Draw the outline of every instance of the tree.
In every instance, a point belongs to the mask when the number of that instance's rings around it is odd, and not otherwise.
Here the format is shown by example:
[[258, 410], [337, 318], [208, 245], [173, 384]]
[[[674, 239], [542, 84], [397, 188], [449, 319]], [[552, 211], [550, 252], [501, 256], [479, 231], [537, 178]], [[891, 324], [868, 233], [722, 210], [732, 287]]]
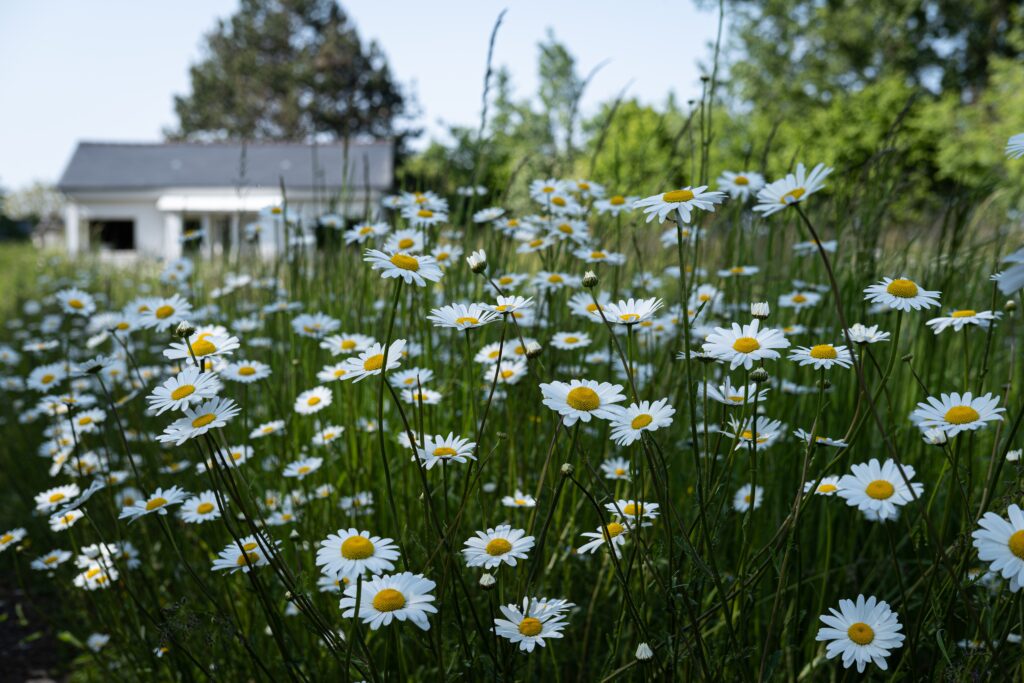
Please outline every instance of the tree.
[[385, 56], [374, 41], [364, 46], [348, 17], [335, 0], [242, 0], [240, 10], [206, 36], [205, 58], [190, 69], [192, 93], [174, 98], [179, 127], [166, 133], [173, 139], [200, 139], [298, 140], [314, 138], [339, 139], [361, 134], [385, 137], [408, 135], [411, 131], [399, 129], [398, 122], [406, 112], [407, 103], [397, 84], [393, 81]]

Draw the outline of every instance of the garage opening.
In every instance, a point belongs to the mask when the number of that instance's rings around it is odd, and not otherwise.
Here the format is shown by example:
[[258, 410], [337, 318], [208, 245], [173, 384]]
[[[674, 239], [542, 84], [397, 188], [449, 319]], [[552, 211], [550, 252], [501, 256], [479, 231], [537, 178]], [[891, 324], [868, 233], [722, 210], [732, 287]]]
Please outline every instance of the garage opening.
[[135, 249], [134, 232], [134, 220], [95, 220], [90, 222], [90, 231], [93, 244], [98, 244], [101, 250], [112, 250], [116, 251], [131, 250]]

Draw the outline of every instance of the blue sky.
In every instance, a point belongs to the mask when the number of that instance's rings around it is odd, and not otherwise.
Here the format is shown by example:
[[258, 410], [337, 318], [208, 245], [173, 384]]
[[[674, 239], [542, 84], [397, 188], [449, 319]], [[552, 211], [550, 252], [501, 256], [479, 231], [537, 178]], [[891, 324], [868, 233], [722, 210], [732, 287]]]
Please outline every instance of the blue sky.
[[[201, 39], [219, 17], [227, 17], [237, 8], [238, 0], [177, 0], [173, 3], [130, 0], [6, 0], [0, 3], [0, 126], [0, 185], [16, 190], [34, 180], [56, 181], [78, 140], [157, 141], [163, 128], [174, 123], [172, 95], [188, 91], [187, 68], [201, 56]], [[706, 58], [718, 24], [715, 13], [698, 11], [691, 0], [430, 0], [351, 0], [343, 3], [364, 40], [376, 39], [386, 52], [396, 79], [416, 93], [427, 133], [422, 140], [443, 135], [443, 123], [474, 123], [478, 120], [487, 42], [494, 20], [503, 7], [509, 9], [496, 45], [495, 62], [510, 67], [518, 96], [536, 93], [536, 46], [550, 26], [577, 58], [581, 74], [607, 59], [583, 101], [584, 114], [632, 82], [628, 92], [645, 102], [660, 103], [672, 91], [685, 100], [699, 93], [698, 61]]]

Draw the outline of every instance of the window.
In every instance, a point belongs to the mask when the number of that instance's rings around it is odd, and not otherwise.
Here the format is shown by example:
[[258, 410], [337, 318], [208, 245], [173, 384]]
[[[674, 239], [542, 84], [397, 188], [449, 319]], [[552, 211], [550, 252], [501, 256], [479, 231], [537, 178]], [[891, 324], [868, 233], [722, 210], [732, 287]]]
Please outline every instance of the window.
[[135, 249], [134, 232], [134, 220], [101, 220], [90, 222], [90, 233], [93, 243], [98, 245], [101, 250], [131, 250]]

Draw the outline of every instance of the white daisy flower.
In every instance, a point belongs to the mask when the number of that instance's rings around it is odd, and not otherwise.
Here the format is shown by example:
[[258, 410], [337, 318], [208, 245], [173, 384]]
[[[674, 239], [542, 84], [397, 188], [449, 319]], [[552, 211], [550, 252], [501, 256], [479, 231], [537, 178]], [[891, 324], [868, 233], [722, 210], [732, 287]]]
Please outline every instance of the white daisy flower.
[[902, 506], [923, 495], [924, 485], [913, 481], [909, 487], [904, 479], [904, 474], [907, 482], [914, 478], [915, 471], [912, 466], [902, 465], [903, 475], [894, 460], [888, 459], [881, 465], [877, 459], [872, 458], [868, 463], [853, 464], [851, 474], [843, 475], [839, 482], [838, 495], [846, 500], [848, 505], [864, 511], [876, 514], [880, 522], [895, 517], [898, 506]]
[[1005, 150], [1005, 153], [1008, 158], [1015, 159], [1019, 159], [1024, 156], [1024, 133], [1020, 133], [1012, 136], [1008, 140]]
[[628, 527], [633, 528], [640, 522], [644, 526], [651, 526], [650, 522], [644, 520], [656, 520], [660, 514], [658, 503], [640, 501], [629, 499], [619, 499], [605, 505], [605, 509], [615, 517], [625, 519]]
[[616, 303], [608, 303], [601, 306], [602, 312], [606, 320], [613, 323], [628, 325], [636, 324], [650, 319], [665, 304], [660, 298], [640, 299], [631, 298], [627, 300], [621, 300]]
[[192, 305], [180, 295], [176, 294], [168, 298], [163, 298], [140, 301], [135, 311], [128, 311], [135, 314], [135, 319], [140, 327], [151, 329], [162, 332], [167, 330], [184, 320], [192, 314]]
[[510, 507], [532, 508], [536, 506], [536, 500], [533, 496], [524, 493], [517, 488], [512, 496], [504, 496], [501, 501], [503, 506]]
[[763, 503], [764, 489], [762, 486], [753, 487], [749, 484], [745, 484], [738, 489], [734, 495], [733, 502], [733, 507], [736, 512], [746, 512], [751, 509], [757, 510]]
[[51, 488], [40, 493], [35, 496], [36, 510], [43, 512], [47, 512], [59, 506], [63, 506], [79, 495], [81, 491], [78, 484], [70, 484]]
[[803, 163], [799, 163], [795, 172], [790, 174], [763, 187], [757, 194], [757, 205], [752, 209], [756, 212], [760, 212], [767, 216], [783, 210], [789, 206], [803, 201], [812, 194], [824, 188], [824, 179], [834, 170], [819, 163], [808, 174]]
[[[49, 518], [49, 526], [51, 530], [55, 532], [69, 529], [80, 519], [84, 518], [84, 513], [78, 508], [53, 515]], [[2, 548], [3, 543], [0, 543], [0, 551]]]
[[299, 394], [296, 398], [293, 407], [295, 412], [302, 415], [307, 415], [314, 414], [318, 412], [331, 404], [333, 400], [333, 395], [331, 391], [323, 386], [316, 386]]
[[734, 266], [727, 269], [722, 269], [717, 271], [717, 276], [724, 278], [728, 278], [748, 276], [753, 276], [760, 272], [760, 268], [756, 266]]
[[633, 204], [633, 208], [643, 208], [648, 222], [652, 221], [656, 216], [661, 223], [674, 211], [678, 212], [680, 218], [683, 223], [690, 223], [692, 211], [696, 209], [714, 212], [716, 204], [720, 204], [725, 199], [725, 192], [707, 191], [707, 185], [699, 187], [688, 187], [641, 199]]
[[479, 327], [498, 319], [499, 315], [484, 304], [472, 303], [468, 305], [458, 303], [433, 309], [427, 319], [433, 322], [435, 327], [442, 327], [463, 330]]
[[55, 295], [55, 299], [65, 313], [70, 315], [87, 316], [92, 315], [96, 309], [95, 301], [91, 295], [82, 290], [75, 288], [60, 290]]
[[317, 374], [318, 381], [325, 383], [336, 381], [340, 381], [347, 374], [348, 370], [344, 362], [340, 362], [332, 365], [325, 365]]
[[564, 426], [573, 426], [577, 421], [590, 422], [591, 418], [610, 419], [615, 418], [616, 412], [613, 408], [614, 404], [626, 400], [621, 386], [609, 383], [590, 380], [573, 380], [568, 383], [559, 381], [539, 384], [543, 397], [543, 404], [563, 416]]
[[766, 359], [778, 359], [780, 354], [774, 349], [788, 348], [790, 344], [781, 331], [769, 328], [760, 329], [760, 321], [756, 319], [750, 323], [742, 326], [733, 322], [731, 329], [716, 327], [703, 344], [703, 351], [722, 362], [728, 362], [732, 371], [741, 366], [748, 370], [753, 367], [754, 362]]
[[629, 445], [640, 439], [644, 431], [652, 432], [672, 424], [675, 409], [668, 402], [668, 398], [655, 401], [642, 401], [614, 411], [615, 415], [609, 420], [611, 429], [610, 438], [620, 446]]
[[70, 551], [59, 549], [55, 549], [37, 558], [31, 562], [30, 567], [35, 570], [42, 571], [51, 571], [56, 567], [70, 559], [73, 555]]
[[[231, 542], [219, 553], [218, 559], [214, 560], [212, 567], [213, 571], [227, 570], [230, 574], [240, 570], [247, 574], [251, 569], [269, 565], [269, 558], [265, 552], [270, 546], [270, 539], [263, 535], [259, 540], [255, 535], [250, 535]], [[274, 541], [274, 547], [280, 546], [280, 541]]]
[[733, 416], [729, 416], [729, 430], [723, 430], [723, 433], [738, 440], [737, 448], [753, 444], [755, 440], [755, 433], [758, 448], [769, 448], [784, 434], [785, 426], [781, 421], [768, 418], [762, 415], [758, 415], [752, 420], [748, 417], [742, 422]]
[[147, 399], [149, 403], [149, 409], [159, 415], [169, 410], [181, 411], [197, 403], [201, 403], [216, 397], [217, 393], [223, 388], [216, 374], [203, 372], [195, 366], [189, 366], [174, 377], [168, 379], [154, 389]]
[[476, 444], [464, 438], [449, 433], [447, 437], [440, 435], [423, 437], [423, 446], [417, 448], [417, 454], [425, 469], [432, 469], [436, 464], [446, 465], [453, 462], [464, 463], [471, 459], [477, 459], [473, 453]]
[[601, 469], [606, 479], [630, 481], [630, 467], [629, 463], [625, 458], [619, 457], [614, 457], [606, 460], [601, 463]]
[[184, 502], [178, 512], [178, 516], [187, 523], [198, 524], [220, 518], [221, 512], [215, 493], [209, 489], [190, 498]]
[[561, 332], [555, 334], [551, 339], [551, 345], [556, 348], [563, 350], [571, 350], [579, 348], [583, 348], [590, 345], [592, 341], [590, 337], [586, 333], [580, 332]]
[[860, 594], [855, 602], [847, 599], [839, 600], [839, 610], [830, 607], [830, 615], [823, 615], [819, 618], [826, 626], [820, 628], [816, 636], [816, 641], [827, 641], [826, 656], [829, 660], [841, 654], [845, 669], [856, 663], [859, 674], [863, 672], [867, 663], [871, 662], [884, 671], [888, 668], [886, 660], [892, 650], [901, 647], [905, 636], [900, 632], [902, 628], [896, 613], [892, 611], [887, 603], [872, 596], [866, 599]]
[[318, 470], [323, 463], [323, 459], [318, 457], [301, 458], [290, 463], [283, 470], [282, 475], [286, 477], [302, 479]]
[[483, 531], [477, 531], [475, 535], [464, 542], [465, 547], [462, 551], [468, 567], [481, 567], [485, 569], [491, 569], [503, 563], [513, 567], [517, 566], [517, 560], [525, 560], [535, 541], [534, 537], [525, 535], [525, 530], [513, 528], [509, 525], [500, 525]]
[[327, 350], [334, 356], [341, 355], [347, 355], [360, 352], [367, 349], [374, 343], [374, 339], [365, 335], [348, 333], [340, 335], [334, 335], [323, 339], [320, 343], [320, 348]]
[[347, 372], [342, 376], [342, 380], [350, 380], [359, 381], [370, 376], [379, 375], [383, 370], [388, 371], [399, 367], [406, 344], [406, 340], [402, 339], [392, 340], [388, 348], [386, 368], [384, 360], [384, 345], [377, 343], [373, 344], [355, 358], [349, 358], [344, 361]]
[[[372, 577], [363, 582], [358, 617], [373, 630], [377, 630], [381, 625], [388, 626], [396, 619], [400, 621], [410, 621], [423, 631], [429, 630], [428, 614], [438, 612], [432, 603], [435, 598], [430, 593], [436, 586], [435, 582], [417, 574], [403, 572], [398, 574]], [[352, 584], [347, 587], [340, 602], [343, 618], [356, 617], [355, 610], [358, 585]]]
[[697, 391], [698, 398], [702, 398], [706, 395], [710, 399], [728, 406], [741, 406], [765, 401], [770, 389], [764, 388], [759, 390], [756, 383], [750, 383], [743, 387], [732, 385], [731, 380], [726, 378], [724, 384], [714, 385], [708, 382], [698, 386]]
[[390, 254], [374, 249], [365, 251], [364, 261], [369, 262], [374, 270], [380, 270], [383, 278], [400, 278], [407, 284], [414, 284], [423, 288], [428, 281], [437, 282], [442, 278], [442, 271], [433, 257], [424, 255], [413, 255], [402, 252], [395, 252]]
[[991, 323], [999, 319], [1002, 314], [998, 312], [988, 311], [977, 311], [970, 309], [952, 311], [949, 316], [932, 318], [925, 323], [932, 328], [936, 335], [950, 327], [956, 332], [962, 331], [966, 325], [974, 325], [986, 330]]
[[625, 543], [625, 537], [629, 529], [625, 524], [616, 521], [612, 521], [606, 525], [598, 527], [595, 532], [582, 532], [582, 536], [591, 539], [576, 551], [581, 554], [597, 552], [602, 545], [609, 544], [616, 557], [621, 557], [621, 548]]
[[894, 279], [886, 277], [880, 282], [869, 286], [865, 289], [865, 299], [871, 302], [887, 306], [892, 309], [902, 311], [919, 310], [938, 306], [940, 292], [925, 290], [919, 287], [917, 283], [904, 277]]
[[340, 321], [325, 314], [320, 312], [312, 314], [300, 314], [291, 320], [291, 326], [294, 332], [300, 336], [316, 339], [322, 338], [326, 335], [336, 331], [340, 326]]
[[494, 631], [496, 635], [506, 639], [513, 644], [518, 644], [521, 651], [532, 652], [537, 645], [544, 647], [546, 638], [562, 638], [562, 629], [566, 626], [564, 611], [543, 609], [537, 603], [536, 599], [524, 598], [521, 608], [515, 604], [503, 605], [499, 607], [504, 619], [494, 618]]
[[482, 223], [494, 221], [502, 217], [505, 213], [505, 209], [500, 207], [489, 207], [476, 211], [473, 215], [473, 221], [477, 223]]
[[176, 485], [168, 489], [157, 488], [147, 499], [137, 501], [132, 505], [124, 507], [119, 515], [119, 519], [129, 518], [130, 522], [154, 512], [161, 515], [166, 515], [170, 506], [182, 503], [190, 494]]
[[987, 426], [987, 422], [1003, 420], [1001, 413], [1005, 412], [1005, 408], [998, 408], [999, 397], [990, 393], [975, 398], [971, 392], [960, 393], [954, 392], [949, 394], [941, 393], [940, 398], [928, 397], [926, 401], [918, 404], [911, 417], [921, 430], [936, 428], [943, 430], [950, 438], [963, 431], [973, 431]]
[[639, 197], [635, 196], [614, 195], [608, 198], [595, 201], [594, 206], [600, 214], [609, 214], [613, 216], [617, 216], [624, 212], [632, 211]]
[[825, 476], [815, 485], [814, 481], [805, 482], [804, 487], [804, 494], [813, 491], [815, 495], [830, 496], [835, 495], [839, 488], [840, 477], [836, 476]]
[[419, 253], [423, 251], [424, 247], [424, 239], [421, 230], [398, 230], [387, 239], [384, 246], [384, 250], [390, 252]]
[[340, 438], [345, 430], [344, 426], [334, 425], [328, 425], [316, 433], [313, 437], [312, 442], [314, 445], [321, 446], [327, 445]]
[[717, 182], [717, 188], [722, 191], [727, 192], [731, 198], [746, 201], [753, 193], [757, 193], [765, 184], [765, 179], [761, 174], [750, 171], [733, 172], [724, 170]]
[[2, 552], [8, 548], [18, 543], [26, 537], [27, 533], [26, 528], [14, 528], [0, 535], [0, 552]]
[[231, 353], [240, 346], [238, 338], [227, 334], [214, 331], [198, 331], [189, 338], [188, 343], [182, 342], [177, 342], [170, 344], [170, 348], [163, 352], [164, 357], [173, 360], [183, 360], [188, 361], [192, 359], [193, 355], [198, 358], [214, 357]]
[[528, 308], [533, 305], [533, 301], [532, 297], [526, 298], [519, 296], [503, 296], [499, 295], [496, 299], [496, 304], [489, 305], [484, 303], [484, 306], [497, 313], [502, 314], [510, 314], [520, 310]]
[[812, 365], [815, 370], [830, 369], [836, 366], [847, 368], [851, 367], [853, 363], [853, 358], [846, 346], [834, 346], [830, 344], [819, 344], [811, 347], [796, 347], [788, 354], [788, 359], [798, 362], [800, 366]]
[[848, 330], [850, 341], [862, 344], [871, 344], [881, 342], [888, 341], [891, 336], [889, 332], [879, 331], [878, 324], [868, 327], [859, 323], [855, 323]]
[[1009, 520], [992, 512], [986, 512], [979, 521], [979, 529], [972, 533], [974, 547], [978, 549], [979, 557], [982, 561], [990, 563], [989, 570], [1000, 575], [1005, 579], [1009, 580], [1011, 592], [1018, 592], [1024, 583], [1024, 515], [1018, 505], [1012, 503], [1007, 510]]
[[232, 399], [214, 398], [198, 406], [194, 409], [190, 408], [184, 409], [185, 416], [177, 420], [164, 429], [164, 433], [156, 437], [159, 442], [173, 442], [179, 446], [187, 440], [201, 435], [212, 429], [216, 429], [225, 426], [227, 422], [239, 414], [240, 410]]
[[[843, 439], [833, 439], [818, 435], [814, 437], [814, 444], [821, 446], [829, 446], [841, 448], [845, 448], [849, 446]], [[793, 433], [796, 437], [806, 443], [811, 443], [812, 434], [802, 429], [796, 429]]]
[[815, 306], [821, 301], [821, 294], [811, 291], [793, 291], [779, 296], [778, 302], [779, 308], [790, 308], [798, 311]]
[[274, 420], [260, 425], [250, 432], [250, 438], [262, 438], [283, 431], [286, 423], [282, 420]]
[[397, 546], [392, 539], [373, 536], [367, 531], [361, 531], [354, 528], [338, 530], [336, 534], [331, 534], [321, 542], [317, 553], [316, 562], [324, 575], [332, 577], [347, 577], [352, 578], [368, 573], [376, 575], [395, 569], [393, 561], [398, 560], [399, 554]]

